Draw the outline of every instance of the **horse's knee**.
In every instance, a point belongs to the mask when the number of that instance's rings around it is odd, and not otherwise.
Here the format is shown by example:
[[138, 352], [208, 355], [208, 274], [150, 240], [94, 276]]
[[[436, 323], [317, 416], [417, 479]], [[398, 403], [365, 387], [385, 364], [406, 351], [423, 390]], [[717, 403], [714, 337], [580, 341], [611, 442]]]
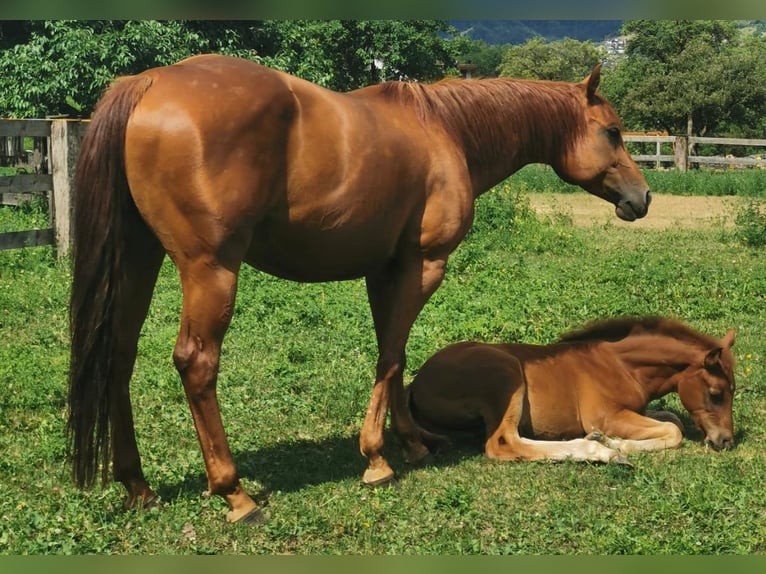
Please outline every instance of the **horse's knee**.
[[667, 437], [666, 441], [669, 448], [674, 448], [680, 446], [683, 440], [683, 434], [680, 428], [673, 422], [663, 422], [663, 425], [665, 425], [667, 430]]

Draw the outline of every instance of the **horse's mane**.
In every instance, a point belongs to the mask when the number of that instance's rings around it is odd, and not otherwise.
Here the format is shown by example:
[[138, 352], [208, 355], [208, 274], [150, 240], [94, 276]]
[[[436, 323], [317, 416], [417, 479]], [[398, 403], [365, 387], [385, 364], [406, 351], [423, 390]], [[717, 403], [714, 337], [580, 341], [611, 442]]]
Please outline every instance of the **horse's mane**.
[[559, 342], [619, 341], [632, 334], [643, 333], [650, 333], [667, 336], [707, 348], [713, 348], [721, 344], [717, 339], [701, 333], [674, 319], [656, 316], [648, 316], [642, 317], [627, 316], [591, 322], [579, 329], [564, 334], [559, 337]]
[[577, 95], [577, 85], [573, 83], [502, 78], [484, 79], [444, 80], [431, 84], [392, 81], [379, 85], [380, 94], [384, 97], [413, 107], [423, 122], [436, 120], [456, 139], [463, 142], [469, 159], [476, 162], [493, 162], [499, 157], [506, 156], [520, 136], [528, 143], [530, 157], [544, 157], [552, 150], [562, 150], [574, 142], [584, 131], [586, 126]]

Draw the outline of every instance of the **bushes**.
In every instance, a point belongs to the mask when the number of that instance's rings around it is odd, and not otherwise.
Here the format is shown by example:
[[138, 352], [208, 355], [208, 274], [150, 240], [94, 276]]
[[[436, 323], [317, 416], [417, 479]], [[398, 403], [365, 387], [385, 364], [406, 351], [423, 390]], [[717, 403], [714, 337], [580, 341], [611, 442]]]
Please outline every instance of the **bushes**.
[[735, 221], [736, 229], [735, 234], [738, 240], [745, 245], [753, 247], [761, 247], [766, 245], [766, 209], [762, 203], [756, 200], [752, 200], [738, 211]]

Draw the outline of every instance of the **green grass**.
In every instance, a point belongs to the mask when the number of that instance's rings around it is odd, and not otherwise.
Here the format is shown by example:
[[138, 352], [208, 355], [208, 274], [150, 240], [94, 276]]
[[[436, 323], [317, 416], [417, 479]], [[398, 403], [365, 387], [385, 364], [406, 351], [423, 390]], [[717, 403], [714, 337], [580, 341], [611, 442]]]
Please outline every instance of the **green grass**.
[[[406, 465], [389, 435], [386, 450], [399, 477], [399, 488], [371, 490], [359, 485], [364, 462], [358, 452], [358, 434], [370, 392], [376, 357], [373, 329], [362, 281], [308, 285], [282, 281], [247, 268], [242, 273], [234, 320], [224, 346], [218, 393], [232, 448], [247, 489], [266, 505], [267, 524], [249, 528], [224, 523], [224, 501], [200, 496], [207, 483], [187, 404], [171, 359], [180, 308], [179, 282], [170, 263], [164, 266], [143, 335], [132, 389], [139, 443], [147, 476], [165, 501], [162, 510], [122, 512], [122, 486], [79, 492], [71, 483], [65, 456], [64, 427], [66, 406], [68, 267], [54, 262], [51, 247], [0, 252], [0, 468], [0, 554], [156, 553], [161, 554], [295, 553], [300, 554], [672, 554], [766, 553], [766, 503], [764, 496], [766, 421], [766, 261], [762, 247], [746, 246], [733, 230], [714, 224], [705, 229], [651, 232], [619, 227], [574, 228], [565, 217], [542, 220], [532, 216], [525, 196], [504, 185], [479, 201], [476, 226], [451, 259], [447, 278], [424, 310], [413, 329], [408, 350], [408, 380], [428, 356], [447, 343], [463, 339], [545, 341], [588, 320], [624, 313], [672, 315], [712, 335], [722, 336], [729, 327], [738, 329], [735, 411], [736, 449], [721, 453], [708, 452], [692, 427], [681, 449], [632, 456], [635, 468], [571, 463], [499, 463], [486, 460], [477, 449], [464, 444], [422, 469]], [[35, 226], [39, 211], [0, 208], [0, 232], [19, 222]], [[667, 397], [660, 406], [684, 414], [676, 397]]]
[[[696, 169], [683, 173], [676, 170], [642, 170], [652, 192], [681, 195], [734, 196], [766, 198], [766, 170], [758, 169], [738, 169], [714, 170], [706, 169]], [[565, 183], [559, 179], [552, 168], [538, 164], [526, 166], [511, 178], [515, 186], [534, 192], [553, 192], [566, 193], [581, 192], [579, 187]]]

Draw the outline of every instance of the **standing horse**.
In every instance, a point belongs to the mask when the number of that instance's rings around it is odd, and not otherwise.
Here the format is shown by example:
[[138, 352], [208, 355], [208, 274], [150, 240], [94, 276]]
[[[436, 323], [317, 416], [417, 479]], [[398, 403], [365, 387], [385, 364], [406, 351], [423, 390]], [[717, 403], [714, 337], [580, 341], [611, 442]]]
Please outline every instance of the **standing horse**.
[[405, 407], [402, 380], [406, 344], [413, 322], [444, 276], [447, 259], [470, 229], [476, 197], [528, 163], [549, 163], [561, 177], [614, 204], [619, 217], [628, 221], [645, 216], [651, 199], [646, 182], [623, 145], [619, 118], [598, 92], [600, 65], [580, 84], [501, 79], [444, 81], [431, 85], [390, 82], [342, 94], [245, 60], [206, 54], [121, 79], [101, 98], [82, 143], [75, 183], [74, 271], [70, 315], [72, 341], [68, 425], [75, 483], [82, 487], [92, 484], [101, 464], [103, 481], [111, 458], [115, 479], [127, 487], [127, 506], [151, 503], [156, 496], [145, 480], [137, 447], [129, 391], [139, 335], [165, 253], [178, 268], [183, 295], [180, 329], [173, 355], [189, 403], [205, 463], [210, 493], [223, 496], [229, 505], [228, 521], [259, 519], [258, 505], [242, 490], [220, 415], [215, 389], [221, 345], [232, 316], [241, 262], [282, 278], [310, 282], [365, 278], [379, 349], [375, 381], [360, 435], [360, 450], [369, 462], [362, 481], [373, 486], [391, 480], [393, 473], [382, 453], [385, 420], [390, 405], [394, 429], [412, 462], [423, 458], [433, 437], [415, 425]]
[[730, 331], [720, 340], [703, 335], [676, 321], [659, 318], [616, 318], [564, 335], [553, 345], [458, 343], [446, 347], [428, 359], [406, 391], [407, 402], [417, 423], [435, 432], [477, 430], [483, 433], [487, 457], [502, 460], [561, 460], [566, 458], [607, 462], [632, 452], [678, 447], [681, 443], [683, 425], [675, 414], [662, 411], [644, 413], [649, 401], [675, 391], [697, 426], [705, 432], [705, 443], [717, 450], [733, 445], [732, 401], [735, 388], [733, 355], [734, 331]]

